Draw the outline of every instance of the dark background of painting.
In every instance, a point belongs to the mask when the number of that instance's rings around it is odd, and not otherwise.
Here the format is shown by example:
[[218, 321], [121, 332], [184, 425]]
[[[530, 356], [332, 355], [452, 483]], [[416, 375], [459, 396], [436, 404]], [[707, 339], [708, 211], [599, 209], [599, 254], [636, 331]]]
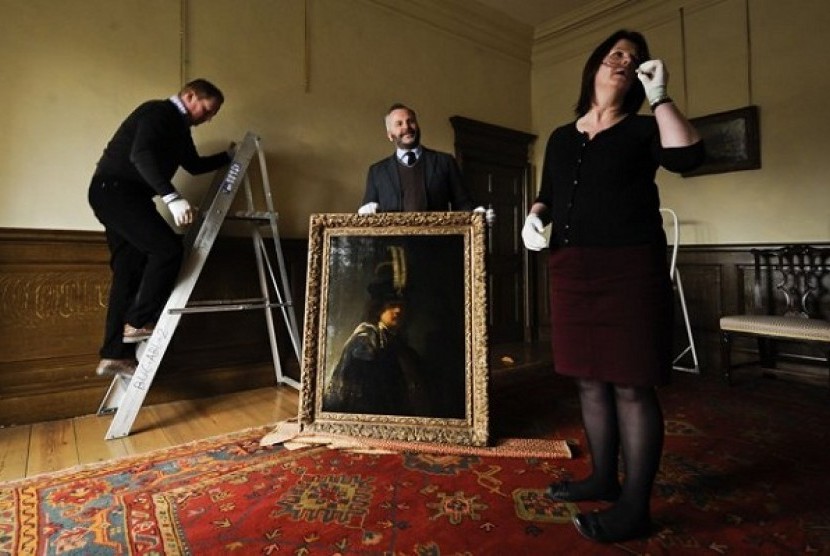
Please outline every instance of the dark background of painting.
[[406, 305], [403, 332], [409, 344], [421, 357], [421, 369], [433, 410], [431, 417], [465, 418], [466, 356], [465, 333], [464, 236], [454, 235], [361, 236], [330, 236], [328, 287], [321, 302], [327, 305], [325, 355], [326, 381], [336, 365], [344, 344], [356, 326], [365, 319], [367, 303], [371, 299], [366, 287], [374, 280], [376, 267], [390, 258], [388, 246], [402, 246], [406, 255], [407, 286], [404, 295]]

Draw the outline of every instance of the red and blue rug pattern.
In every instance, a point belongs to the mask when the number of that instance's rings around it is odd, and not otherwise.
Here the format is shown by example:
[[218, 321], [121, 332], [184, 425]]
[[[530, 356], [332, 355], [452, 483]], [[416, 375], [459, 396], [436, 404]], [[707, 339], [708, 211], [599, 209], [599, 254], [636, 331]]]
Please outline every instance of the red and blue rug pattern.
[[547, 545], [541, 535], [546, 524], [569, 521], [569, 511], [557, 512], [556, 505], [543, 498], [540, 487], [550, 481], [557, 468], [548, 459], [407, 453], [395, 454], [359, 454], [319, 447], [290, 451], [278, 447], [262, 448], [257, 444], [265, 430], [248, 432], [240, 437], [197, 443], [161, 453], [5, 486], [0, 491], [0, 554], [156, 555], [161, 554], [409, 554], [496, 553], [508, 539], [541, 549]]
[[560, 380], [503, 398], [492, 408], [502, 436], [519, 437], [532, 425], [553, 438], [570, 439], [574, 458], [505, 457], [476, 454], [418, 453], [364, 454], [316, 446], [295, 450], [258, 445], [268, 427], [94, 466], [0, 485], [0, 555], [147, 555], [178, 554], [406, 555], [687, 554], [830, 554], [830, 483], [827, 479], [830, 408], [826, 391], [770, 381], [749, 382], [730, 388], [717, 381], [685, 376], [661, 391], [668, 435], [652, 501], [653, 533], [649, 538], [606, 547], [581, 538], [570, 522], [574, 513], [603, 507], [600, 503], [558, 504], [543, 498], [544, 487], [554, 480], [586, 477], [590, 466], [573, 386]]

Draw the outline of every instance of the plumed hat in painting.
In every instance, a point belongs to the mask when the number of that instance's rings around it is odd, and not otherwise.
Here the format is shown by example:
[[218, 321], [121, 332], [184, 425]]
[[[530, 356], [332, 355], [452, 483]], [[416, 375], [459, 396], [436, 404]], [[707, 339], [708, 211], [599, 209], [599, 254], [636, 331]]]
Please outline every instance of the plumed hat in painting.
[[407, 280], [407, 273], [406, 256], [403, 246], [387, 246], [388, 257], [376, 266], [372, 282], [368, 285], [367, 289], [373, 301], [387, 303], [400, 303], [404, 302]]

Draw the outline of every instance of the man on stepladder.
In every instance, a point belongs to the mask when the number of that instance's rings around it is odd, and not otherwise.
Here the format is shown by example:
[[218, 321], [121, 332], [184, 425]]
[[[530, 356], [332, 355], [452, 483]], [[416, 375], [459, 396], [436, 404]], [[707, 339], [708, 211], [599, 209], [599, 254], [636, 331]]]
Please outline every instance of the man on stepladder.
[[167, 99], [147, 101], [136, 108], [122, 123], [106, 147], [90, 183], [88, 199], [97, 219], [104, 225], [111, 258], [112, 278], [103, 344], [99, 351], [101, 360], [95, 372], [100, 375], [134, 372], [137, 364], [135, 356], [136, 343], [148, 339], [174, 285], [182, 262], [184, 242], [157, 211], [153, 198], [157, 195], [162, 197], [177, 226], [186, 226], [192, 223], [195, 213], [188, 201], [177, 192], [170, 180], [180, 166], [193, 175], [217, 170], [231, 161], [231, 152], [223, 152], [204, 157], [199, 155], [191, 138], [191, 127], [210, 121], [218, 112], [224, 100], [222, 92], [206, 79], [196, 79], [186, 84], [179, 93]]

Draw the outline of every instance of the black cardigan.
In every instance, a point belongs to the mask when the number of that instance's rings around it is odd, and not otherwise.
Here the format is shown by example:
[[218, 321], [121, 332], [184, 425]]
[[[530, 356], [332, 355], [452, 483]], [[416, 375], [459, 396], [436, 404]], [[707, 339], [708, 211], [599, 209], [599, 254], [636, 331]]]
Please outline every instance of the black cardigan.
[[614, 246], [652, 244], [666, 241], [659, 210], [660, 202], [655, 176], [659, 165], [672, 172], [683, 172], [697, 167], [704, 159], [703, 141], [681, 148], [661, 148], [656, 120], [651, 116], [630, 115], [610, 128], [598, 133], [592, 140], [578, 131], [575, 122], [555, 129], [549, 139], [545, 154], [540, 192], [536, 200], [549, 207], [553, 228], [550, 246]]

